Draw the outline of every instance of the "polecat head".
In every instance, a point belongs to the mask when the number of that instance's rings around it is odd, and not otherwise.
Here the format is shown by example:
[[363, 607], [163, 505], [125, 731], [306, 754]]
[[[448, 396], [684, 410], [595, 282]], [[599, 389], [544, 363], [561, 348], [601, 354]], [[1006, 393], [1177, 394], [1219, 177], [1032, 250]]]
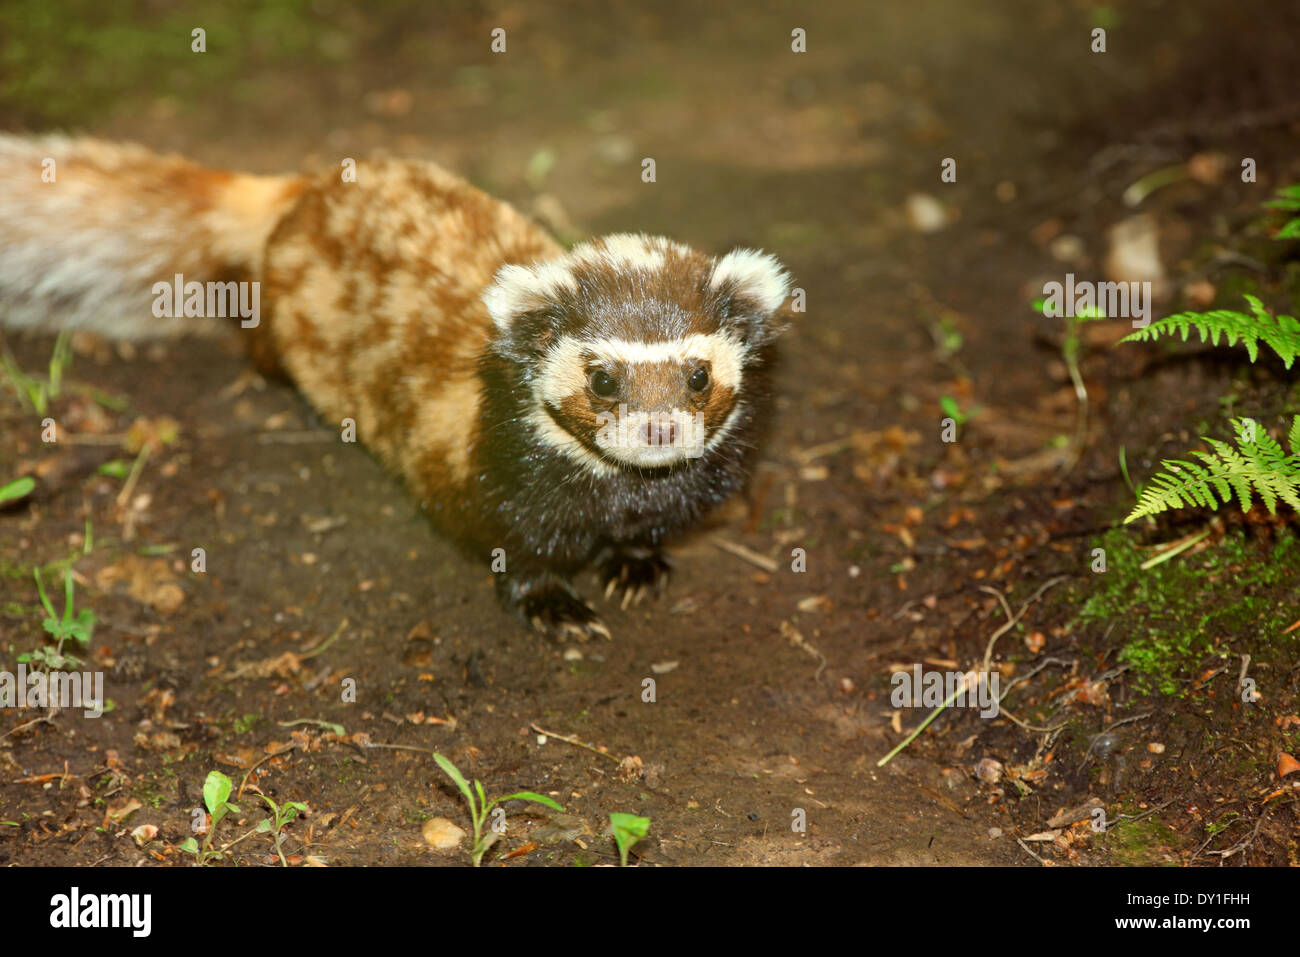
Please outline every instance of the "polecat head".
[[530, 390], [528, 419], [536, 434], [549, 445], [602, 476], [618, 469], [673, 468], [701, 456], [724, 440], [744, 406], [747, 370], [781, 329], [772, 317], [790, 291], [789, 275], [773, 256], [744, 248], [715, 259], [661, 237], [618, 233], [581, 244], [561, 258], [536, 264], [503, 266], [483, 297], [496, 326], [493, 350], [520, 367], [522, 384]]

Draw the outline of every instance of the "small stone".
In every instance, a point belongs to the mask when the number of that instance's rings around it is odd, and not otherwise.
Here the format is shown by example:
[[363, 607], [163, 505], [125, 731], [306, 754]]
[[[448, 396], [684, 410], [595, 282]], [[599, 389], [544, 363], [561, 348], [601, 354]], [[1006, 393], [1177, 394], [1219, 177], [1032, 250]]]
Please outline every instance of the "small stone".
[[425, 821], [422, 827], [422, 834], [426, 843], [438, 850], [448, 850], [455, 849], [465, 835], [465, 831], [446, 818], [436, 817]]
[[1057, 261], [1065, 263], [1076, 263], [1082, 260], [1085, 254], [1085, 245], [1081, 238], [1072, 234], [1063, 234], [1054, 238], [1049, 244], [1049, 252]]
[[931, 233], [939, 231], [948, 225], [948, 214], [943, 204], [933, 197], [923, 193], [913, 193], [906, 198], [904, 205], [904, 214], [910, 228], [920, 233]]
[[1183, 293], [1189, 305], [1196, 309], [1201, 310], [1208, 308], [1214, 301], [1218, 291], [1212, 282], [1202, 279], [1187, 283], [1183, 288]]
[[1108, 233], [1109, 247], [1104, 264], [1106, 277], [1113, 281], [1152, 283], [1155, 295], [1159, 297], [1166, 283], [1166, 276], [1159, 252], [1159, 233], [1156, 218], [1149, 214], [1141, 214], [1124, 219], [1112, 226]]

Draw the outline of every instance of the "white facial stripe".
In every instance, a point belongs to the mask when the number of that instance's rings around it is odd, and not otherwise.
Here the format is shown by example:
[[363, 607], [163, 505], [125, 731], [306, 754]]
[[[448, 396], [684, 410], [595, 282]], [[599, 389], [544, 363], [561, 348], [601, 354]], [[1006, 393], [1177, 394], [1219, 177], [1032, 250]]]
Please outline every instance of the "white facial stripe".
[[588, 472], [598, 477], [607, 477], [616, 473], [617, 468], [586, 448], [575, 438], [558, 425], [543, 408], [536, 408], [528, 415], [528, 420], [536, 435], [540, 438], [551, 448], [561, 453], [585, 468]]
[[543, 356], [534, 388], [535, 396], [544, 403], [559, 405], [564, 398], [582, 392], [586, 387], [587, 379], [583, 347], [575, 340], [566, 338], [551, 346]]
[[714, 430], [705, 443], [704, 447], [705, 451], [711, 451], [725, 439], [733, 429], [743, 404], [739, 401], [734, 404], [723, 424]]
[[648, 342], [621, 340], [604, 340], [593, 342], [564, 339], [553, 345], [543, 356], [534, 392], [542, 402], [558, 406], [564, 398], [585, 390], [587, 382], [587, 355], [624, 364], [701, 361], [709, 362], [711, 379], [719, 385], [739, 394], [743, 376], [744, 348], [727, 334], [696, 334], [675, 340]]
[[764, 310], [771, 312], [779, 308], [789, 293], [790, 285], [789, 276], [776, 258], [759, 250], [739, 249], [728, 254], [718, 261], [710, 280], [710, 286], [715, 289], [727, 281], [735, 281], [743, 293], [754, 298]]
[[725, 333], [693, 334], [680, 339], [647, 342], [610, 339], [585, 344], [587, 350], [596, 357], [625, 364], [700, 361], [707, 361], [710, 365], [710, 377], [716, 383], [738, 393], [742, 381], [745, 350], [741, 344]]

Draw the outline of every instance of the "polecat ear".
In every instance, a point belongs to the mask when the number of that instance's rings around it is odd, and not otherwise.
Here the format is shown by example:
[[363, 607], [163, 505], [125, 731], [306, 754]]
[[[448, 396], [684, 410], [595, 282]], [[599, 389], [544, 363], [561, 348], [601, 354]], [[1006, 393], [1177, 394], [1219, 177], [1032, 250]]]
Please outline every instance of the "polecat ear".
[[545, 348], [554, 323], [553, 319], [562, 293], [576, 291], [577, 283], [571, 272], [560, 263], [542, 263], [531, 265], [506, 265], [499, 269], [492, 283], [483, 291], [482, 298], [498, 331], [495, 340], [498, 352], [520, 360]]
[[791, 278], [781, 263], [772, 255], [752, 249], [737, 249], [720, 258], [715, 265], [709, 281], [710, 288], [719, 296], [725, 322], [735, 325], [747, 341], [757, 344], [775, 337], [781, 331], [770, 322], [773, 315], [781, 306], [790, 292]]

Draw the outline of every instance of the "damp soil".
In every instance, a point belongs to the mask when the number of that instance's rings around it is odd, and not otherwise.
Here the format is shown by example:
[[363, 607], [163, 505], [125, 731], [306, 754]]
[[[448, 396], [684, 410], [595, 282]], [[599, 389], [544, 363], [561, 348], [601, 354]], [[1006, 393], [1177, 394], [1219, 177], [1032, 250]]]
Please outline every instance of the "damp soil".
[[[1146, 199], [1170, 278], [1206, 277], [1225, 304], [1243, 287], [1294, 313], [1295, 271], [1283, 247], [1262, 234], [1259, 202], [1300, 174], [1294, 147], [1300, 97], [1288, 59], [1296, 14], [1253, 3], [1008, 3], [986, 8], [953, 0], [867, 10], [848, 4], [816, 12], [606, 4], [597, 15], [467, 6], [358, 23], [342, 65], [250, 63], [259, 98], [127, 88], [85, 129], [261, 171], [383, 150], [440, 160], [573, 238], [619, 229], [666, 233], [708, 250], [760, 244], [788, 262], [808, 300], [783, 341], [772, 430], [747, 495], [671, 550], [676, 574], [664, 597], [624, 610], [579, 582], [604, 612], [612, 641], [560, 646], [525, 631], [496, 608], [490, 575], [438, 536], [402, 485], [315, 415], [290, 387], [251, 374], [237, 334], [127, 346], [75, 336], [66, 387], [47, 412], [61, 427], [57, 444], [42, 442], [42, 415], [0, 390], [0, 478], [32, 473], [37, 490], [0, 512], [0, 657], [6, 669], [45, 642], [35, 567], [59, 610], [65, 569], [96, 622], [85, 666], [103, 672], [112, 709], [97, 719], [27, 708], [0, 711], [0, 864], [183, 865], [210, 770], [233, 779], [240, 809], [218, 825], [223, 864], [278, 865], [256, 793], [309, 806], [283, 842], [288, 863], [466, 865], [466, 850], [436, 851], [423, 837], [430, 818], [469, 827], [462, 799], [431, 758], [441, 752], [494, 795], [529, 789], [555, 798], [563, 813], [513, 801], [490, 862], [510, 866], [614, 863], [606, 818], [617, 810], [652, 819], [634, 858], [646, 865], [1297, 863], [1300, 813], [1277, 757], [1298, 750], [1295, 553], [1292, 515], [1189, 512], [1122, 527], [1137, 480], [1243, 413], [1276, 431], [1300, 406], [1293, 372], [1203, 348], [1113, 347], [1124, 323], [1090, 328], [1081, 363], [1090, 401], [1086, 445], [1068, 461], [1079, 406], [1061, 358], [1061, 328], [1029, 308], [1045, 279], [1099, 272], [1125, 187], [1156, 169], [1212, 154], [1233, 166], [1218, 182], [1179, 181]], [[1009, 692], [1000, 718], [950, 708], [889, 762], [879, 764], [929, 712], [892, 700], [895, 672], [974, 668], [987, 655]], [[17, 366], [36, 374], [50, 361], [54, 339], [4, 335]], [[1147, 545], [1210, 532], [1174, 562], [1140, 571]], [[917, 192], [943, 204], [944, 228], [922, 233], [906, 210]], [[953, 443], [942, 441], [946, 400], [972, 413]], [[1136, 648], [1175, 648], [1160, 675], [1143, 672]], [[1108, 24], [1110, 53], [1090, 53], [1088, 30]], [[488, 31], [506, 25], [506, 55], [486, 54]], [[1263, 697], [1243, 704], [1238, 680], [1249, 670]], [[1241, 156], [1257, 161], [1260, 183], [1237, 182]], [[131, 478], [139, 438], [160, 443]], [[808, 30], [808, 54], [789, 52], [794, 26]], [[957, 183], [939, 183], [943, 158], [957, 159]], [[1077, 259], [1062, 263], [1060, 236], [1074, 237]], [[656, 159], [656, 183], [640, 180], [645, 156]], [[41, 119], [9, 108], [9, 124]]]

